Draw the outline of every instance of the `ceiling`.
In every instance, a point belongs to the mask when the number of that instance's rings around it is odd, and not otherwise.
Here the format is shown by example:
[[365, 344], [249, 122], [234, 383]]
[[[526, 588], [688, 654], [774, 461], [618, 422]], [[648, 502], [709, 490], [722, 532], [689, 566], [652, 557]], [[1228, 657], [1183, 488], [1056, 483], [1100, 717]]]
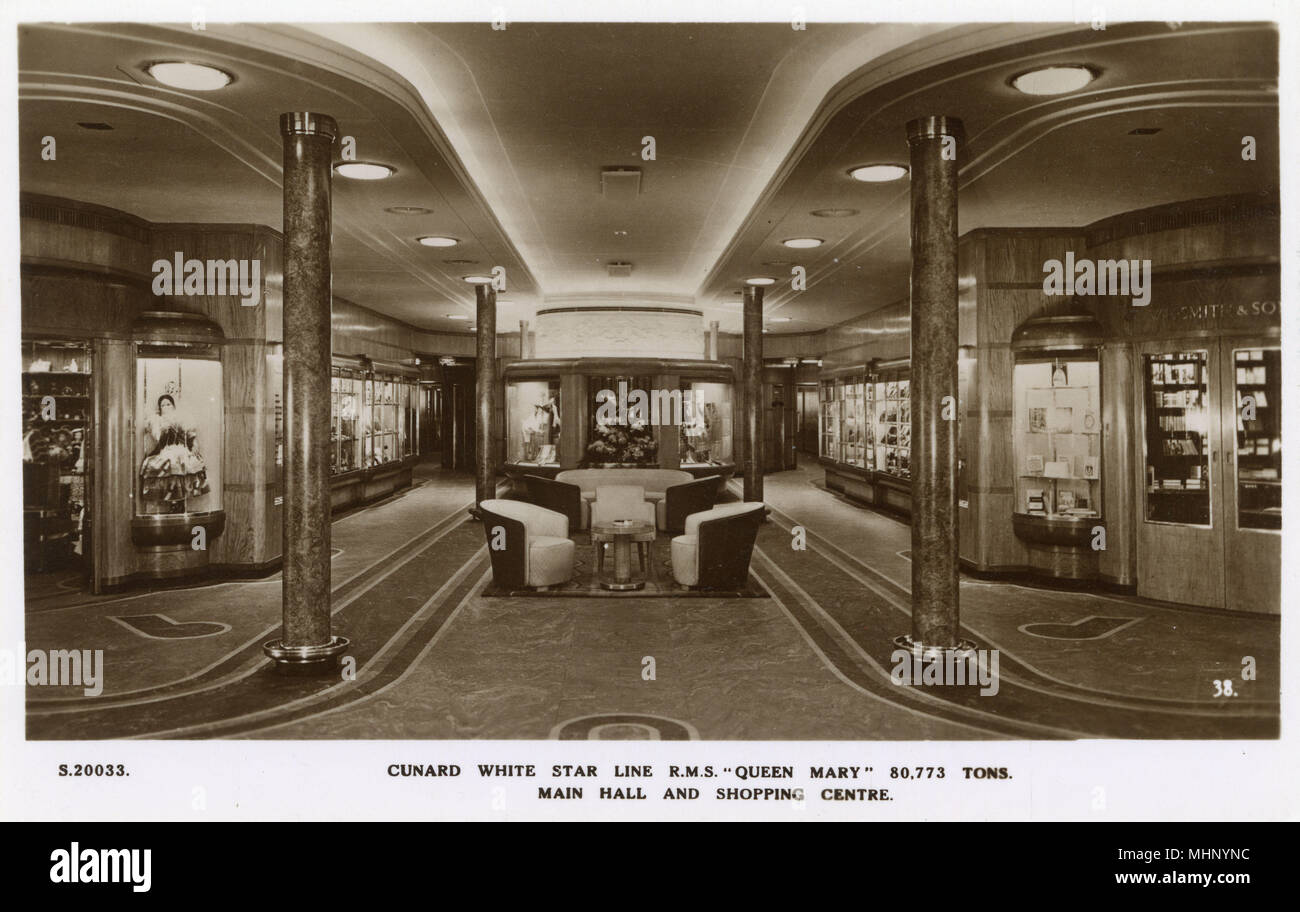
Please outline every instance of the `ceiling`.
[[[739, 329], [739, 288], [748, 275], [780, 279], [766, 294], [772, 332], [811, 332], [905, 298], [909, 271], [907, 180], [872, 185], [847, 177], [850, 166], [877, 161], [907, 162], [904, 123], [923, 114], [958, 115], [968, 131], [961, 164], [960, 231], [989, 226], [1079, 226], [1111, 214], [1166, 202], [1278, 187], [1277, 37], [1268, 25], [1113, 25], [1102, 31], [1068, 24], [811, 25], [803, 32], [784, 24], [511, 24], [501, 32], [479, 23], [337, 25], [155, 26], [23, 26], [19, 44], [21, 188], [110, 206], [156, 221], [281, 223], [279, 112], [308, 109], [331, 114], [357, 142], [358, 158], [391, 164], [397, 173], [384, 181], [335, 180], [334, 289], [342, 297], [428, 330], [464, 329], [447, 314], [472, 315], [473, 294], [461, 276], [505, 266], [508, 284], [498, 323], [505, 330], [546, 302], [614, 299], [626, 304], [695, 303], [727, 330]], [[1015, 72], [1056, 62], [1087, 63], [1101, 72], [1093, 84], [1066, 96], [1030, 98], [1006, 84]], [[236, 81], [218, 92], [180, 92], [154, 83], [142, 64], [162, 57], [209, 63], [235, 73]], [[641, 194], [627, 203], [601, 197], [600, 170], [610, 165], [642, 169]], [[425, 233], [460, 238], [455, 248], [427, 249], [414, 240]], [[805, 235], [826, 239], [815, 250], [789, 250], [780, 241]], [[807, 269], [808, 289], [794, 292], [787, 282], [793, 264]], [[39, 160], [43, 135], [59, 137], [57, 161]], [[1241, 161], [1241, 136], [1257, 137], [1258, 160]], [[631, 277], [611, 278], [605, 268], [612, 259], [632, 263]], [[817, 218], [809, 213], [822, 208], [856, 209], [849, 218]], [[83, 131], [78, 121], [108, 121], [113, 131]], [[428, 214], [392, 215], [390, 206], [421, 206]], [[655, 159], [641, 157], [645, 136], [655, 137]]]

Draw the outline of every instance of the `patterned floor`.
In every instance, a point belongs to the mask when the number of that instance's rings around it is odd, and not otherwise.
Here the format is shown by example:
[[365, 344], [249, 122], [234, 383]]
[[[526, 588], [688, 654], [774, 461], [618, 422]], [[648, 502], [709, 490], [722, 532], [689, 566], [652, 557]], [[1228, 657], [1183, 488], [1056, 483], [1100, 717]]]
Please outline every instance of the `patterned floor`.
[[[481, 527], [467, 518], [473, 480], [463, 475], [435, 475], [399, 497], [335, 521], [334, 627], [354, 644], [339, 674], [322, 680], [275, 675], [259, 646], [278, 630], [279, 579], [104, 598], [37, 598], [27, 606], [28, 648], [103, 648], [106, 668], [103, 694], [94, 698], [66, 688], [29, 688], [28, 737], [38, 739], [145, 738], [650, 738], [843, 740], [1030, 738], [1270, 738], [1278, 729], [1278, 624], [1276, 618], [1228, 616], [1106, 596], [964, 580], [961, 613], [968, 638], [1000, 657], [996, 695], [975, 686], [898, 685], [892, 639], [909, 628], [907, 526], [848, 504], [818, 488], [815, 472], [772, 475], [765, 484], [773, 515], [760, 533], [752, 572], [767, 592], [763, 598], [483, 597], [491, 575]], [[1232, 699], [1215, 697], [1210, 682], [1237, 675], [1246, 654], [1257, 659], [1258, 679], [1241, 685]], [[795, 523], [808, 530], [808, 550], [790, 548]]]

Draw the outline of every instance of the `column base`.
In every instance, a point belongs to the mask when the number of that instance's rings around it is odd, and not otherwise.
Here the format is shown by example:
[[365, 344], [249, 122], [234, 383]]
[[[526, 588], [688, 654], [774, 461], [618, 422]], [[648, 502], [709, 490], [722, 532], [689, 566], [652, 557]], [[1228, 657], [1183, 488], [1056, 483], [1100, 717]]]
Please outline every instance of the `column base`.
[[263, 644], [263, 652], [275, 662], [276, 670], [285, 674], [313, 674], [324, 673], [334, 670], [338, 664], [338, 658], [349, 648], [350, 642], [346, 637], [332, 636], [330, 642], [322, 645], [302, 646], [283, 646], [281, 639], [271, 640]]
[[942, 658], [949, 654], [960, 655], [966, 655], [976, 652], [976, 647], [974, 643], [968, 640], [960, 640], [958, 644], [953, 646], [946, 646], [926, 645], [915, 642], [910, 633], [894, 637], [893, 643], [898, 647], [907, 650], [914, 656], [923, 660], [931, 660], [937, 658]]

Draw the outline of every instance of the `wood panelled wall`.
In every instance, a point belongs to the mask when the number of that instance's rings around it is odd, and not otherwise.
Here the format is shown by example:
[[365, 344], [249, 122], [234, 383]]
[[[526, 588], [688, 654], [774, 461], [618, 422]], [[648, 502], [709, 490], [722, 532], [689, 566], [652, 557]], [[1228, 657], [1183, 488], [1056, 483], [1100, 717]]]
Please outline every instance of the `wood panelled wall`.
[[[281, 554], [281, 468], [276, 461], [276, 426], [282, 394], [282, 323], [283, 245], [280, 232], [258, 225], [150, 223], [129, 214], [77, 201], [26, 194], [20, 200], [22, 331], [26, 337], [94, 339], [97, 406], [94, 527], [95, 574], [110, 586], [130, 579], [139, 569], [130, 536], [135, 474], [133, 395], [135, 371], [132, 325], [143, 310], [168, 309], [199, 313], [215, 321], [226, 335], [223, 356], [224, 411], [223, 504], [227, 519], [224, 532], [209, 543], [211, 564], [253, 573], [275, 567]], [[426, 332], [338, 298], [333, 306], [334, 352], [410, 364], [420, 354], [473, 356], [473, 334]], [[172, 259], [178, 251], [188, 259], [260, 259], [259, 305], [243, 306], [237, 295], [154, 297], [151, 266], [156, 259]], [[498, 338], [498, 352], [518, 351], [518, 332]]]

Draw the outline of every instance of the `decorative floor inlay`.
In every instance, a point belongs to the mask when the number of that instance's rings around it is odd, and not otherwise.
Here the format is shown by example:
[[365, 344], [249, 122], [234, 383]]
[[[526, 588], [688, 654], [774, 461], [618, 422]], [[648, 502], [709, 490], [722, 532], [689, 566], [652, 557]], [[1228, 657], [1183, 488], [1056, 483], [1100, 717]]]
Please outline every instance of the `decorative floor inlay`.
[[550, 738], [560, 740], [699, 740], [699, 733], [688, 723], [659, 716], [642, 714], [602, 714], [571, 719], [556, 726], [551, 733]]

